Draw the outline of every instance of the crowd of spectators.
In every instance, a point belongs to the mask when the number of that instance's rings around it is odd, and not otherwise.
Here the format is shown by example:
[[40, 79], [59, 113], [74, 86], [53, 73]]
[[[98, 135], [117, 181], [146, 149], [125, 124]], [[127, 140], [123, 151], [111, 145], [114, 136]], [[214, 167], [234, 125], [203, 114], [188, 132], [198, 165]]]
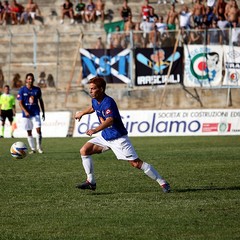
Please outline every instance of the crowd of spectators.
[[28, 2], [25, 7], [16, 1], [18, 0], [13, 0], [11, 1], [6, 1], [0, 2], [0, 24], [6, 25], [7, 24], [17, 25], [18, 24], [25, 24], [28, 22], [34, 24], [34, 23], [36, 19], [43, 23], [43, 17], [41, 16], [41, 12], [39, 7], [37, 3], [32, 0], [28, 0]]
[[[175, 0], [174, 3], [168, 5], [169, 7], [168, 11], [157, 15], [154, 8], [149, 2], [149, 0], [144, 0], [144, 3], [140, 7], [140, 15], [136, 22], [132, 20], [132, 11], [128, 4], [127, 0], [125, 0], [122, 7], [120, 9], [120, 14], [124, 22], [124, 31], [121, 35], [118, 30], [112, 33], [112, 42], [109, 47], [122, 46], [120, 47], [129, 46], [129, 31], [134, 30], [133, 39], [136, 47], [156, 47], [173, 46], [176, 39], [176, 30], [180, 30], [182, 43], [195, 44], [216, 44], [229, 43], [230, 40], [232, 44], [240, 46], [240, 11], [238, 6], [236, 0], [230, 0], [226, 3], [225, 0], [208, 0], [204, 1], [200, 0], [195, 0], [192, 5], [182, 4], [179, 10], [176, 10]], [[228, 32], [229, 27], [232, 29], [231, 40], [229, 37]], [[141, 36], [136, 32], [141, 31]], [[158, 4], [162, 4], [161, 0]], [[116, 41], [119, 44], [115, 44]]]
[[[181, 30], [181, 34], [183, 43], [196, 44], [216, 44], [229, 43], [229, 39], [232, 44], [240, 46], [240, 11], [238, 6], [236, 0], [230, 0], [226, 3], [225, 0], [208, 0], [204, 1], [200, 0], [195, 0], [191, 6], [182, 3], [179, 11], [177, 11], [175, 5], [176, 1], [169, 5], [168, 11], [159, 15], [155, 13], [154, 7], [149, 4], [149, 0], [145, 0], [143, 5], [140, 8], [140, 16], [139, 21], [135, 22], [131, 21], [131, 27], [129, 27], [124, 31], [135, 30], [139, 30], [143, 32], [141, 39], [141, 46], [148, 47], [160, 47], [168, 45], [170, 46], [174, 44], [177, 29]], [[124, 1], [120, 12], [126, 26], [128, 23], [128, 19], [131, 19], [131, 8], [127, 6], [127, 1]], [[231, 28], [232, 32], [231, 36], [228, 35], [228, 29]], [[162, 1], [159, 2], [161, 5]]]
[[[128, 46], [129, 42], [129, 32], [132, 31], [136, 32], [141, 31], [142, 33], [141, 40], [138, 35], [134, 34], [133, 38], [141, 41], [141, 45], [146, 47], [148, 46], [153, 47], [162, 46], [166, 43], [171, 43], [171, 32], [180, 29], [185, 42], [192, 43], [199, 43], [203, 41], [202, 31], [208, 29], [210, 33], [207, 38], [207, 43], [215, 43], [217, 40], [220, 44], [226, 42], [228, 38], [224, 29], [230, 28], [234, 29], [232, 38], [234, 44], [240, 45], [238, 40], [239, 30], [235, 29], [240, 26], [240, 11], [236, 0], [194, 0], [191, 6], [183, 3], [185, 2], [180, 0], [181, 5], [177, 5], [180, 10], [176, 10], [176, 6], [177, 0], [171, 1], [167, 6], [169, 7], [167, 11], [163, 12], [158, 8], [158, 14], [148, 0], [144, 0], [139, 7], [139, 17], [133, 16], [133, 12], [127, 0], [123, 0], [122, 6], [119, 9], [118, 15], [124, 22], [124, 26], [123, 33], [116, 28], [111, 37], [111, 46]], [[70, 24], [77, 24], [94, 23], [99, 19], [103, 24], [106, 17], [105, 1], [101, 0], [80, 0], [76, 1], [70, 0], [64, 0], [60, 7], [59, 12], [60, 24], [64, 24], [65, 20]], [[9, 2], [7, 1], [0, 2], [0, 24], [23, 24], [29, 22], [34, 24], [35, 19], [39, 20], [39, 17], [42, 17], [40, 9], [38, 5], [35, 1], [31, 0], [24, 6], [18, 3], [17, 0], [13, 0]], [[187, 33], [189, 29], [196, 30], [191, 33]], [[162, 4], [162, 1], [158, 1], [158, 6]], [[223, 31], [215, 31], [217, 29]]]
[[65, 0], [61, 7], [61, 19], [60, 23], [62, 24], [64, 23], [64, 19], [65, 17], [70, 18], [70, 24], [74, 24], [75, 22], [80, 23], [88, 23], [92, 22], [94, 23], [99, 18], [103, 22], [104, 22], [105, 16], [105, 4], [102, 0], [98, 0], [94, 1], [93, 0], [89, 0], [85, 3], [81, 0], [79, 0], [77, 4], [73, 5], [75, 4], [70, 0]]

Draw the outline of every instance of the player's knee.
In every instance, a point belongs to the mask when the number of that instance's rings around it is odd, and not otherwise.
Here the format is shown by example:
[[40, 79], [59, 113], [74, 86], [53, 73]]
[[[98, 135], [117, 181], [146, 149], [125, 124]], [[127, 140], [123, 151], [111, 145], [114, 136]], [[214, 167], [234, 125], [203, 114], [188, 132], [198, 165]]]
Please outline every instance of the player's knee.
[[132, 165], [130, 166], [133, 166], [135, 168], [141, 169], [142, 163], [143, 162], [139, 159], [135, 159], [137, 160], [132, 160], [128, 162]]
[[37, 128], [36, 131], [40, 136], [41, 134], [41, 128]]
[[87, 149], [83, 146], [80, 150], [81, 157], [82, 156], [86, 156], [87, 154]]

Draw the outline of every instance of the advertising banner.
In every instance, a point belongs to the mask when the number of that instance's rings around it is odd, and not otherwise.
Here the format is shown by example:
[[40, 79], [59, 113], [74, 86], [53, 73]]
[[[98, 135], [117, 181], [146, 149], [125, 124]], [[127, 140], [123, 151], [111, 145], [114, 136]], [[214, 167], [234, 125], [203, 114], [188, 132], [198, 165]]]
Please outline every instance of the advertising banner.
[[223, 85], [240, 86], [240, 47], [232, 46], [223, 46], [224, 50], [224, 57], [225, 75]]
[[132, 68], [130, 60], [130, 50], [128, 49], [86, 49], [80, 48], [80, 55], [82, 66], [82, 83], [85, 84], [92, 78], [96, 76], [103, 77], [107, 83], [123, 83], [130, 84], [131, 82], [129, 69]]
[[[156, 111], [152, 110], [136, 111], [120, 111], [123, 122], [128, 131], [129, 136], [192, 136], [215, 135], [240, 135], [240, 109], [233, 109], [229, 110], [221, 109], [199, 109], [195, 110], [162, 110]], [[88, 137], [85, 133], [87, 129], [95, 128], [99, 123], [95, 113], [83, 117], [80, 122], [76, 122], [73, 135], [75, 137]]]
[[[135, 73], [136, 77], [135, 86], [158, 85], [165, 85], [165, 82], [168, 82], [170, 84], [182, 83], [183, 67], [182, 63], [183, 61], [183, 48], [178, 47], [175, 53], [173, 53], [173, 48], [165, 48], [157, 49], [147, 48], [149, 49], [141, 48], [136, 48], [135, 53], [136, 69]], [[167, 77], [170, 65], [172, 61], [172, 65], [169, 77]]]
[[209, 46], [197, 45], [185, 45], [184, 48], [185, 61], [184, 80], [184, 85], [187, 87], [206, 87], [221, 86], [222, 79], [222, 75], [223, 49], [221, 45], [212, 46], [208, 45]]
[[[65, 111], [61, 112], [45, 112], [45, 117], [46, 117], [45, 121], [42, 121], [42, 136], [45, 137], [65, 137], [67, 136], [70, 124], [71, 112]], [[27, 133], [22, 127], [22, 114], [17, 112], [16, 116], [16, 120], [15, 125], [16, 129], [14, 131], [14, 137], [17, 138], [23, 138], [27, 137]], [[11, 136], [10, 133], [10, 125], [8, 120], [6, 120], [4, 137], [8, 138]], [[32, 132], [34, 137], [35, 135], [36, 137], [36, 131], [34, 128]]]

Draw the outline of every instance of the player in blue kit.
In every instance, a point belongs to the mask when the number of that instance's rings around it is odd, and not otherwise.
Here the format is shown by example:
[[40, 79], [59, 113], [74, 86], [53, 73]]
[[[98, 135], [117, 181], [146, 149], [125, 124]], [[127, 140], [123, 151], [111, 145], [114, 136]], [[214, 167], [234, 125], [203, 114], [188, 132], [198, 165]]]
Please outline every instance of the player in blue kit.
[[[43, 122], [45, 119], [45, 115], [44, 102], [43, 102], [41, 89], [38, 87], [33, 85], [34, 83], [34, 75], [31, 73], [27, 73], [25, 81], [26, 85], [22, 87], [21, 88], [18, 93], [17, 99], [19, 100], [19, 105], [22, 111], [22, 121], [24, 129], [27, 131], [28, 137], [28, 142], [31, 149], [30, 154], [35, 153], [37, 148], [39, 153], [43, 153], [42, 147], [41, 145], [42, 139], [41, 124], [40, 111], [40, 106], [41, 107]], [[36, 139], [36, 144], [35, 146], [35, 141], [32, 135], [32, 131], [33, 127], [35, 127], [37, 132]]]
[[89, 82], [89, 91], [92, 98], [92, 105], [81, 112], [76, 112], [75, 119], [81, 120], [82, 116], [95, 112], [99, 118], [100, 125], [95, 128], [89, 129], [85, 133], [90, 136], [101, 131], [101, 136], [94, 137], [83, 145], [80, 151], [83, 166], [87, 177], [86, 181], [76, 186], [77, 188], [95, 190], [96, 188], [96, 183], [94, 175], [93, 161], [91, 155], [101, 153], [111, 149], [114, 153], [118, 160], [126, 160], [134, 167], [143, 170], [146, 175], [152, 179], [157, 181], [162, 188], [163, 192], [167, 193], [170, 192], [170, 185], [159, 174], [152, 165], [142, 161], [138, 156], [128, 137], [128, 133], [123, 123], [116, 103], [112, 98], [105, 94], [106, 83], [102, 77], [94, 77]]

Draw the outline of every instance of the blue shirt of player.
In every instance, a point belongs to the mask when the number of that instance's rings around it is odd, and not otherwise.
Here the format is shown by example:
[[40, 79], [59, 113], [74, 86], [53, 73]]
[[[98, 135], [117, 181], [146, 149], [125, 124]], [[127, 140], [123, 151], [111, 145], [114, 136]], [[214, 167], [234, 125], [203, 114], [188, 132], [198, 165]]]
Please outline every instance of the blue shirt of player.
[[[40, 109], [38, 104], [38, 100], [41, 99], [42, 95], [41, 89], [39, 87], [33, 86], [32, 89], [30, 89], [25, 86], [23, 86], [19, 91], [17, 96], [17, 100], [21, 100], [24, 107], [29, 113], [31, 118], [32, 117], [40, 114]], [[23, 117], [26, 117], [24, 111], [22, 111]]]
[[100, 123], [101, 119], [106, 120], [106, 118], [111, 117], [114, 119], [113, 125], [107, 128], [102, 131], [102, 137], [106, 140], [113, 140], [125, 135], [129, 134], [128, 133], [123, 123], [117, 106], [115, 101], [110, 97], [106, 95], [105, 95], [103, 99], [100, 104], [96, 99], [92, 99], [92, 106], [96, 113]]

